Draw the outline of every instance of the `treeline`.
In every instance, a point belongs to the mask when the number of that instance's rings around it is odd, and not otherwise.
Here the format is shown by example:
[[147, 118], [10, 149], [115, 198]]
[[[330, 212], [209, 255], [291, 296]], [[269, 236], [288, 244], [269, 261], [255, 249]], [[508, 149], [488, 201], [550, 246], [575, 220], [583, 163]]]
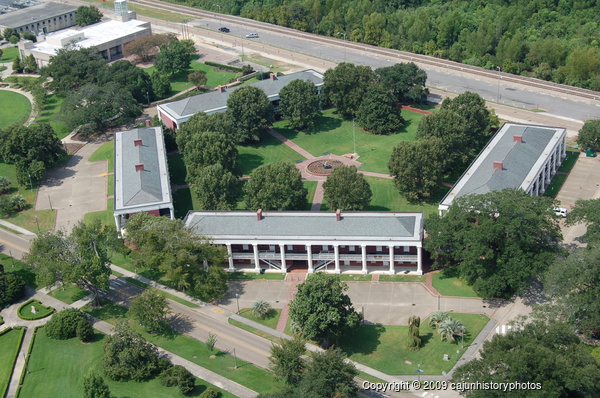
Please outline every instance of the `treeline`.
[[[501, 0], [477, 1], [455, 0], [302, 0], [222, 0], [220, 4], [223, 12], [323, 35], [341, 37], [340, 32], [346, 33], [348, 40], [429, 55], [490, 69], [497, 65], [504, 71], [596, 90], [600, 90], [600, 2], [592, 0]], [[171, 0], [214, 11], [213, 0]]]

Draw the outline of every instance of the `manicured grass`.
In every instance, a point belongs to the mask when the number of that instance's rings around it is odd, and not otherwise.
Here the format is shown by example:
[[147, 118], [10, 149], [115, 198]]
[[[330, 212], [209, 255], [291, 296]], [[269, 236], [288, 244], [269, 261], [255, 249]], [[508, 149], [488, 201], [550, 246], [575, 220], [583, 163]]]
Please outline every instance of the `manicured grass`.
[[187, 169], [183, 159], [183, 155], [178, 153], [179, 154], [175, 154], [167, 156], [167, 160], [169, 169], [170, 180], [171, 184], [176, 185], [182, 185], [186, 184]]
[[[340, 346], [351, 359], [390, 375], [413, 375], [419, 363], [425, 375], [436, 375], [449, 371], [490, 319], [486, 316], [477, 314], [453, 314], [451, 318], [460, 320], [466, 328], [465, 349], [461, 348], [460, 338], [454, 343], [441, 341], [436, 330], [429, 328], [427, 319], [421, 320], [420, 333], [423, 345], [419, 351], [411, 351], [406, 348], [409, 336], [408, 331], [408, 326], [367, 325], [351, 336], [340, 342]], [[450, 358], [449, 362], [443, 360], [444, 354], [448, 354]], [[408, 365], [405, 360], [412, 363]], [[455, 354], [458, 349], [460, 354]]]
[[275, 280], [285, 280], [285, 274], [279, 273], [269, 273], [259, 274], [251, 272], [250, 273], [236, 272], [228, 273], [229, 279], [236, 280], [256, 280], [260, 279]]
[[19, 348], [25, 332], [24, 328], [19, 328], [10, 330], [0, 335], [0, 396], [4, 396], [6, 390], [10, 381], [10, 377], [17, 357]]
[[18, 55], [18, 48], [19, 47], [15, 46], [13, 47], [3, 48], [3, 53], [1, 57], [0, 58], [0, 63], [5, 63], [13, 61]]
[[[314, 128], [299, 132], [287, 127], [287, 121], [279, 121], [275, 123], [273, 128], [315, 156], [320, 156], [326, 153], [341, 155], [354, 152], [353, 124], [352, 120], [344, 120], [335, 113], [336, 109], [329, 109], [324, 111]], [[356, 150], [360, 157], [358, 161], [362, 163], [361, 170], [383, 173], [388, 173], [387, 164], [390, 158], [392, 150], [400, 141], [414, 141], [417, 126], [424, 115], [414, 112], [402, 111], [402, 115], [406, 121], [405, 125], [399, 132], [388, 135], [375, 135], [367, 133], [356, 125]]]
[[114, 141], [111, 140], [105, 143], [100, 147], [90, 156], [89, 160], [90, 162], [103, 161], [105, 160], [108, 161], [107, 173], [114, 172]]
[[[190, 17], [183, 14], [175, 13], [163, 10], [158, 10], [154, 8], [142, 6], [134, 3], [135, 4], [128, 4], [129, 10], [134, 11], [139, 15], [142, 15], [171, 22], [181, 22], [186, 19]], [[114, 11], [114, 0], [108, 0], [104, 1], [100, 0], [84, 0], [84, 1], [95, 4], [99, 8], [105, 12], [110, 12]]]
[[[160, 294], [169, 299], [191, 308], [198, 308], [198, 305], [186, 300], [161, 290], [155, 290]], [[127, 277], [125, 278], [128, 282], [143, 288], [147, 289], [152, 287], [150, 285], [132, 278]]]
[[423, 211], [426, 216], [438, 212], [437, 202], [425, 203], [409, 203], [407, 199], [400, 194], [394, 184], [394, 180], [374, 177], [365, 177], [371, 188], [373, 194], [368, 211], [389, 211], [406, 212]]
[[[274, 375], [267, 371], [239, 359], [237, 361], [238, 369], [234, 368], [234, 356], [219, 351], [214, 353], [209, 351], [205, 343], [176, 332], [167, 335], [149, 334], [140, 327], [138, 323], [130, 319], [129, 324], [145, 338], [149, 341], [171, 352], [243, 385], [262, 394], [273, 393], [284, 386], [275, 379]], [[86, 306], [83, 310], [114, 325], [119, 318], [111, 316], [111, 314], [121, 314], [128, 317], [127, 309], [111, 303], [105, 305], [100, 309], [92, 309]], [[216, 358], [208, 358], [214, 354]]]
[[368, 281], [372, 281], [372, 275], [349, 274], [341, 274], [340, 276], [339, 274], [341, 282], [342, 281], [359, 281], [363, 282]]
[[56, 115], [60, 113], [60, 109], [65, 97], [62, 96], [55, 93], [47, 96], [43, 108], [36, 118], [35, 121], [39, 123], [49, 123], [54, 130], [58, 138], [62, 139], [72, 132], [71, 131], [64, 122], [56, 120]]
[[68, 304], [71, 304], [89, 295], [90, 293], [74, 285], [69, 285], [57, 288], [50, 292], [49, 295], [59, 300]]
[[[34, 320], [41, 319], [48, 316], [54, 312], [54, 308], [49, 306], [47, 307], [42, 304], [39, 300], [29, 300], [21, 305], [18, 310], [18, 315], [21, 319], [30, 320]], [[32, 306], [36, 311], [35, 313], [32, 311]]]
[[37, 191], [35, 184], [32, 190], [30, 185], [24, 186], [17, 185], [16, 170], [14, 165], [0, 163], [0, 176], [6, 176], [11, 182], [8, 195], [20, 194], [24, 197], [27, 203], [26, 209], [22, 211], [13, 213], [6, 216], [0, 213], [0, 218], [35, 233], [38, 233], [38, 223], [40, 231], [54, 230], [55, 210], [41, 210], [37, 211], [33, 210]]
[[91, 212], [84, 214], [84, 222], [89, 223], [96, 219], [100, 219], [101, 223], [105, 225], [113, 227], [115, 226], [114, 215], [114, 199], [107, 199], [107, 210], [97, 211], [95, 212]]
[[278, 321], [281, 314], [281, 309], [270, 309], [270, 310], [266, 317], [262, 318], [258, 317], [254, 315], [251, 308], [244, 308], [240, 310], [239, 315], [243, 317], [263, 325], [273, 329], [276, 329]]
[[23, 279], [27, 285], [35, 289], [43, 287], [36, 283], [35, 274], [30, 266], [20, 261], [2, 253], [0, 253], [0, 262], [4, 267], [4, 271], [8, 273], [13, 273], [17, 275]]
[[307, 200], [307, 206], [306, 210], [310, 210], [311, 208], [315, 193], [318, 183], [317, 181], [302, 181], [304, 186], [308, 191]]
[[566, 158], [564, 159], [562, 164], [557, 171], [562, 172], [568, 173], [571, 171], [575, 164], [578, 158], [581, 154], [581, 152], [577, 151], [575, 151], [567, 150], [566, 154], [567, 154]]
[[552, 179], [551, 183], [548, 186], [543, 196], [554, 198], [557, 196], [565, 182], [568, 176], [566, 175], [560, 174], [556, 174]]
[[4, 129], [13, 124], [17, 123], [21, 124], [26, 121], [30, 114], [32, 109], [30, 101], [24, 95], [14, 92], [0, 89], [0, 129]]
[[434, 273], [432, 276], [432, 282], [433, 286], [441, 295], [446, 296], [471, 297], [478, 297], [478, 295], [474, 292], [472, 288], [458, 278], [453, 276], [448, 275], [447, 273], [442, 272], [440, 273]]
[[199, 203], [197, 198], [195, 192], [194, 188], [183, 188], [176, 191], [172, 193], [173, 200], [175, 212], [175, 217], [179, 219], [183, 219], [190, 210], [199, 209]]
[[426, 277], [424, 276], [412, 275], [404, 275], [400, 274], [398, 275], [380, 275], [379, 280], [381, 282], [426, 282]]
[[[28, 366], [30, 373], [25, 376], [20, 397], [47, 397], [78, 398], [82, 396], [82, 378], [89, 373], [102, 374], [102, 346], [105, 339], [105, 335], [97, 333], [94, 342], [87, 344], [83, 344], [76, 338], [65, 340], [54, 340], [47, 337], [43, 329], [39, 329], [35, 339]], [[161, 385], [157, 378], [143, 382], [116, 382], [104, 377], [105, 382], [109, 385], [112, 397], [147, 398], [145, 397], [168, 398], [182, 396], [175, 387], [169, 388]], [[206, 389], [214, 386], [202, 380], [196, 379], [196, 390], [193, 396], [198, 396]], [[229, 398], [234, 396], [221, 390], [222, 397]]]
[[266, 132], [259, 143], [252, 145], [243, 145], [238, 146], [239, 155], [239, 162], [242, 175], [247, 176], [255, 169], [260, 166], [270, 163], [281, 161], [295, 162], [305, 160], [305, 158]]
[[272, 335], [261, 330], [257, 329], [242, 322], [240, 322], [231, 318], [228, 318], [228, 323], [241, 329], [245, 330], [258, 336], [266, 339], [270, 341], [275, 342], [279, 340], [278, 338]]

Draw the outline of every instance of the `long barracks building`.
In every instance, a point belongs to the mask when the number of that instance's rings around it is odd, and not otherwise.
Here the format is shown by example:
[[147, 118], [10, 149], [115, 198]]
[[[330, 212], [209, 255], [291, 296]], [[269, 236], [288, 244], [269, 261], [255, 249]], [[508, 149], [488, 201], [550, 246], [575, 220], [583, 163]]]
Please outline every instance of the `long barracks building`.
[[372, 272], [382, 271], [393, 275], [398, 272], [415, 272], [422, 275], [423, 213], [365, 212], [268, 212], [258, 212], [240, 211], [192, 211], [186, 216], [185, 223], [199, 235], [210, 237], [213, 244], [226, 247], [229, 255], [229, 271], [255, 271], [270, 270], [284, 273], [292, 269], [306, 269], [310, 273], [321, 271], [368, 274]]

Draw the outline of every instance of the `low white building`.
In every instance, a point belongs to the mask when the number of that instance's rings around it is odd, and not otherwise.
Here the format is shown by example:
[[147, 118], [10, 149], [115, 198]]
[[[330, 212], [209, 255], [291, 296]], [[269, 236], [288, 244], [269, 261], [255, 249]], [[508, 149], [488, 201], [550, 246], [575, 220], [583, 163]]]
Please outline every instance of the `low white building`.
[[69, 4], [54, 2], [46, 2], [41, 4], [28, 7], [0, 15], [0, 32], [7, 28], [12, 28], [19, 34], [28, 31], [36, 35], [43, 35], [76, 25], [75, 20], [77, 7]]
[[542, 195], [566, 156], [566, 129], [562, 128], [510, 123], [505, 123], [498, 131], [440, 203], [438, 209], [441, 216], [445, 213], [456, 198], [471, 194], [484, 194], [491, 191], [502, 190], [508, 188], [519, 188], [532, 195]]
[[412, 272], [422, 275], [423, 213], [369, 212], [306, 212], [274, 211], [258, 212], [242, 211], [190, 211], [185, 219], [185, 224], [200, 235], [209, 237], [214, 245], [225, 246], [229, 255], [228, 266], [229, 272], [240, 271], [261, 272], [266, 269], [285, 273], [292, 269], [305, 269], [310, 273], [321, 271], [352, 273], [384, 272], [392, 275], [398, 272]]
[[68, 30], [54, 33], [47, 36], [45, 41], [34, 43], [28, 40], [21, 41], [18, 45], [21, 58], [33, 55], [39, 67], [46, 66], [52, 57], [56, 55], [59, 50], [71, 46], [78, 48], [87, 48], [94, 47], [100, 55], [109, 61], [122, 57], [125, 45], [140, 37], [152, 35], [150, 23], [133, 19], [123, 22], [113, 20], [99, 23], [77, 30]]

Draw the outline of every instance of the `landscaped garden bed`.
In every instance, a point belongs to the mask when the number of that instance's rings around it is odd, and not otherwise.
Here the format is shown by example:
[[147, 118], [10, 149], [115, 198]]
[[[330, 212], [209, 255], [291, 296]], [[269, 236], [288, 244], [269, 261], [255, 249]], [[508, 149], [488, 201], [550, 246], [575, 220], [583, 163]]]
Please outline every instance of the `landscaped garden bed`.
[[28, 320], [34, 320], [41, 319], [50, 315], [56, 310], [52, 307], [47, 307], [43, 305], [40, 301], [35, 299], [31, 299], [26, 302], [19, 307], [18, 311], [18, 315], [21, 319]]

